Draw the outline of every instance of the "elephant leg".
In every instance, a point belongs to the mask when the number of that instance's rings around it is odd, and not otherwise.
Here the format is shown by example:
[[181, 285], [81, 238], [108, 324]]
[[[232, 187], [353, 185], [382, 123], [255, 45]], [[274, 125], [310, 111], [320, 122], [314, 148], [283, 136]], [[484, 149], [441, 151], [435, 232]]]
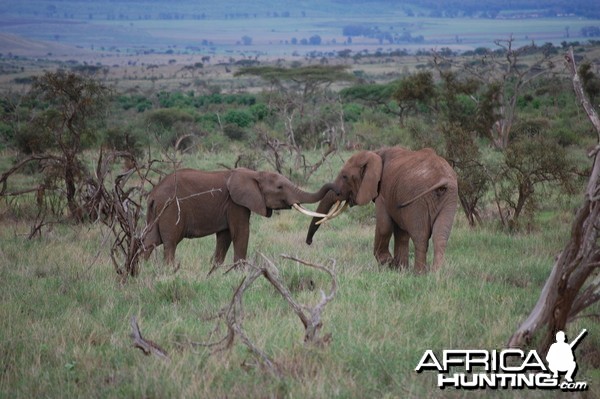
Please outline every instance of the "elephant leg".
[[374, 241], [374, 255], [379, 264], [388, 264], [393, 262], [392, 256], [389, 250], [389, 245], [394, 229], [394, 223], [385, 209], [383, 202], [380, 198], [376, 198], [376, 225]]
[[216, 233], [216, 245], [214, 254], [212, 260], [213, 265], [221, 265], [224, 261], [229, 248], [232, 241], [231, 235], [229, 230], [225, 230]]
[[408, 267], [409, 259], [409, 243], [410, 237], [407, 232], [403, 230], [396, 226], [394, 229], [394, 265], [397, 267]]
[[163, 243], [164, 249], [164, 259], [166, 263], [172, 266], [175, 265], [175, 252], [178, 242], [174, 241], [168, 241]]
[[442, 265], [444, 261], [444, 256], [448, 238], [446, 234], [438, 232], [434, 229], [433, 239], [434, 251], [434, 258], [432, 266], [432, 270], [435, 271], [439, 270]]
[[149, 259], [155, 247], [155, 245], [154, 244], [146, 246], [144, 243], [144, 249], [142, 253], [142, 259], [147, 260]]
[[249, 228], [243, 230], [238, 232], [235, 236], [232, 236], [233, 243], [234, 247], [234, 264], [242, 263], [246, 261], [247, 256], [247, 252], [249, 237]]
[[249, 224], [250, 220], [250, 210], [246, 208], [238, 206], [233, 206], [230, 210], [228, 217], [230, 236], [233, 243], [234, 251], [234, 264], [245, 262], [247, 254], [250, 228]]
[[434, 224], [432, 234], [432, 239], [434, 247], [434, 260], [432, 266], [433, 271], [439, 270], [444, 261], [444, 257], [447, 244], [451, 231], [455, 213], [456, 206], [450, 207], [439, 215]]
[[427, 261], [427, 253], [429, 242], [429, 237], [425, 238], [421, 238], [415, 239], [413, 237], [413, 241], [415, 248], [415, 269], [417, 273], [424, 273], [427, 268], [426, 259]]

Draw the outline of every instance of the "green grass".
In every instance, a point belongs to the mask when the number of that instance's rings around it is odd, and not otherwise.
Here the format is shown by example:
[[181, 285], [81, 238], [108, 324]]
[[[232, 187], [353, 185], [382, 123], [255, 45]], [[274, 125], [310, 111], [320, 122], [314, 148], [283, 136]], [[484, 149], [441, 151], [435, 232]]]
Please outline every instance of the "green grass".
[[[214, 237], [183, 241], [176, 253], [182, 267], [175, 273], [162, 263], [162, 247], [144, 264], [138, 277], [120, 284], [103, 241], [106, 230], [96, 226], [71, 227], [56, 226], [34, 241], [24, 239], [30, 228], [23, 222], [1, 220], [0, 238], [0, 397], [20, 398], [41, 397], [337, 397], [463, 397], [489, 395], [500, 397], [548, 397], [548, 391], [472, 392], [436, 389], [435, 376], [413, 372], [425, 349], [500, 349], [533, 307], [557, 253], [568, 239], [570, 219], [561, 209], [547, 210], [540, 221], [540, 228], [531, 233], [506, 235], [489, 226], [470, 230], [459, 212], [450, 240], [444, 268], [437, 274], [416, 275], [410, 270], [395, 271], [377, 265], [371, 253], [374, 222], [367, 208], [354, 208], [319, 230], [311, 247], [304, 244], [308, 219], [290, 211], [278, 212], [270, 219], [252, 215], [249, 259], [258, 265], [261, 252], [277, 263], [282, 279], [301, 303], [314, 304], [320, 299], [319, 290], [330, 288], [327, 275], [278, 257], [282, 252], [323, 265], [335, 258], [339, 286], [337, 296], [323, 311], [323, 333], [332, 333], [333, 342], [322, 348], [303, 345], [303, 324], [265, 279], [258, 279], [244, 298], [244, 327], [249, 337], [281, 367], [284, 376], [277, 378], [255, 366], [257, 361], [239, 340], [231, 350], [211, 355], [209, 350], [194, 343], [218, 341], [227, 332], [223, 324], [216, 332], [214, 316], [227, 304], [244, 275], [243, 270], [222, 274], [223, 268], [207, 277]], [[590, 319], [581, 319], [568, 328], [572, 335], [587, 327], [589, 334], [576, 351], [579, 361], [578, 379], [590, 382], [589, 397], [597, 397], [600, 375], [592, 356], [600, 342], [600, 327]], [[136, 315], [143, 335], [162, 346], [169, 353], [170, 362], [145, 356], [131, 344], [129, 319]], [[209, 156], [188, 157], [184, 164], [216, 169], [216, 163], [230, 160]], [[330, 178], [337, 166], [322, 170], [306, 185], [311, 186]]]

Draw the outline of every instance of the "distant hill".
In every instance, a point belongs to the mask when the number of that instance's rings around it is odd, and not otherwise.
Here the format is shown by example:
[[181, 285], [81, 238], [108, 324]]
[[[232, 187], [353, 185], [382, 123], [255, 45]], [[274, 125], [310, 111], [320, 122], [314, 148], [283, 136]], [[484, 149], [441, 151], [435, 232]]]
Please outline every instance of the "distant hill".
[[87, 50], [65, 44], [33, 40], [10, 34], [0, 33], [0, 54], [7, 55], [30, 57], [42, 57], [51, 54], [57, 56], [62, 56], [69, 57], [87, 54], [91, 53]]
[[[546, 0], [542, 1], [536, 0], [451, 0], [447, 1], [431, 0], [409, 0], [409, 3], [432, 12], [436, 15], [449, 17], [469, 15], [474, 16], [482, 16], [491, 18], [495, 18], [513, 14], [517, 15], [532, 14], [536, 14], [542, 16], [552, 17], [570, 15], [594, 19], [600, 18], [600, 1], [594, 0]], [[346, 0], [351, 3], [356, 0]]]
[[[329, 57], [340, 52], [401, 52], [415, 53], [437, 47], [448, 47], [459, 52], [494, 46], [494, 40], [513, 37], [515, 46], [550, 43], [561, 46], [563, 42], [585, 41], [600, 38], [600, 0], [304, 0], [296, 2], [218, 0], [28, 0], [19, 2], [0, 2], [0, 53], [36, 57], [60, 58], [93, 55], [97, 57], [130, 57], [136, 55], [163, 54], [173, 59], [190, 53], [214, 56], [239, 55], [245, 57], [254, 56]], [[86, 62], [100, 62], [89, 57]]]

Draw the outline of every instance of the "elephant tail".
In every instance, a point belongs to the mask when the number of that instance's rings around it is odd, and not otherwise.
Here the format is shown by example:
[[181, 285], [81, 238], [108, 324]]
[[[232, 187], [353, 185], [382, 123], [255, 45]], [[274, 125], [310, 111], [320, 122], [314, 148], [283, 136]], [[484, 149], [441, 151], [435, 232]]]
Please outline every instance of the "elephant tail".
[[424, 191], [420, 193], [408, 200], [398, 205], [398, 209], [404, 207], [412, 203], [423, 196], [431, 192], [438, 190], [440, 193], [440, 195], [446, 191], [450, 186], [456, 186], [456, 181], [447, 177], [443, 177], [435, 184], [429, 187]]

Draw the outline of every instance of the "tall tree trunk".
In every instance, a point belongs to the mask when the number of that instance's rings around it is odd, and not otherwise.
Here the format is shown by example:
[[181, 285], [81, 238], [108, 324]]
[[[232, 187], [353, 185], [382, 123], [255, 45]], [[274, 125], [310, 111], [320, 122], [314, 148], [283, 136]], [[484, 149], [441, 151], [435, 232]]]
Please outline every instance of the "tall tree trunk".
[[[600, 248], [597, 243], [600, 233], [598, 223], [600, 219], [600, 168], [600, 144], [589, 154], [594, 160], [583, 203], [578, 212], [572, 225], [571, 238], [556, 261], [550, 275], [543, 288], [537, 303], [526, 320], [518, 328], [509, 340], [508, 346], [517, 347], [529, 344], [534, 334], [541, 328], [546, 326], [546, 332], [538, 349], [542, 352], [546, 351], [553, 340], [556, 332], [565, 329], [567, 323], [582, 311], [600, 299], [600, 279], [594, 277], [594, 271], [600, 268]], [[600, 119], [585, 94], [576, 67], [572, 47], [565, 57], [572, 76], [573, 87], [578, 99], [588, 116], [598, 134], [598, 139], [600, 143]]]

